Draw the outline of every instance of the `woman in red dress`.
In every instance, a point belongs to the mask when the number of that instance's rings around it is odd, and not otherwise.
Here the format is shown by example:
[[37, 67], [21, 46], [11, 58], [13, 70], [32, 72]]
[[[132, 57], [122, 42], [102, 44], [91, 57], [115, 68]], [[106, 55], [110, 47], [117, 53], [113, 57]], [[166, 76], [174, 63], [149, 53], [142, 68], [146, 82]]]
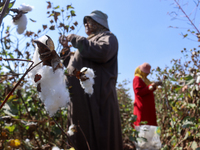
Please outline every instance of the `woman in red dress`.
[[135, 126], [139, 126], [141, 121], [147, 121], [147, 125], [150, 125], [157, 126], [156, 117], [155, 103], [154, 96], [153, 92], [155, 91], [157, 86], [161, 84], [161, 82], [157, 82], [151, 83], [147, 78], [148, 74], [149, 75], [151, 67], [148, 63], [143, 63], [143, 64], [137, 67], [135, 71], [135, 76], [133, 80], [133, 87], [135, 95], [134, 105], [134, 109], [133, 114], [137, 116], [137, 120], [134, 123]]

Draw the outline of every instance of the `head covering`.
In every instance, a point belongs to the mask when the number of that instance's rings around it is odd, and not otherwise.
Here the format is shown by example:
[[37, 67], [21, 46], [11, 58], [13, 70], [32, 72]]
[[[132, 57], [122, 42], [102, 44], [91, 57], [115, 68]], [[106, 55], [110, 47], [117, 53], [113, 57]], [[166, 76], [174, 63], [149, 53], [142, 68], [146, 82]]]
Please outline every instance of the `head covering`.
[[151, 65], [147, 63], [143, 63], [143, 64], [139, 66], [140, 70], [145, 73], [150, 73], [151, 66], [149, 66]]
[[135, 74], [134, 75], [139, 77], [144, 81], [147, 86], [151, 84], [151, 83], [147, 77], [148, 74], [143, 72], [143, 70], [142, 72], [138, 66], [135, 71]]
[[85, 19], [85, 17], [90, 17], [91, 18], [98, 23], [108, 29], [109, 29], [107, 20], [108, 16], [104, 13], [98, 10], [95, 10], [91, 12], [92, 13], [84, 17], [84, 21], [83, 19], [84, 25], [86, 20]]

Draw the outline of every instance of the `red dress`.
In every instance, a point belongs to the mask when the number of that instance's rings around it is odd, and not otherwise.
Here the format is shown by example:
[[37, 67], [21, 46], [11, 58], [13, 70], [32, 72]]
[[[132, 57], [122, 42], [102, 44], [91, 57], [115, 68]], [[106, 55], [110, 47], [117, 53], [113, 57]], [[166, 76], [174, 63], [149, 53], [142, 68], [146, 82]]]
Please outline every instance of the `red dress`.
[[135, 123], [134, 121], [134, 125], [139, 126], [141, 121], [148, 121], [147, 125], [150, 125], [157, 126], [156, 117], [155, 103], [154, 96], [153, 92], [155, 89], [151, 91], [149, 88], [150, 84], [148, 87], [145, 83], [140, 77], [136, 76], [135, 76], [133, 80], [133, 87], [135, 95], [134, 105], [134, 109], [133, 114], [136, 115], [137, 115], [137, 119]]

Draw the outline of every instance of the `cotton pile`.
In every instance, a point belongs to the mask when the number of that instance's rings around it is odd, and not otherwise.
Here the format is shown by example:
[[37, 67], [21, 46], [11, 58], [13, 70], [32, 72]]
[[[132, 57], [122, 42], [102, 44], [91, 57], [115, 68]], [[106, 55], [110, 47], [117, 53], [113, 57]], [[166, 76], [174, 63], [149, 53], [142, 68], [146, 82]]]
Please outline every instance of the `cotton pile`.
[[[68, 90], [66, 86], [65, 76], [64, 73], [64, 69], [60, 68], [55, 70], [55, 72], [53, 72], [53, 68], [50, 66], [44, 66], [41, 64], [29, 72], [29, 76], [32, 80], [33, 84], [37, 85], [40, 84], [41, 90], [41, 92], [39, 92], [39, 96], [42, 102], [44, 103], [46, 111], [48, 112], [50, 116], [53, 116], [57, 111], [60, 107], [65, 107], [67, 103], [68, 103], [70, 99]], [[38, 52], [38, 48], [36, 48], [35, 51], [33, 59], [34, 63], [35, 64], [39, 62], [40, 61]], [[39, 39], [39, 40], [45, 44], [45, 42], [48, 38], [45, 36]], [[41, 77], [38, 81], [36, 80], [35, 82], [35, 79], [34, 81], [35, 75]]]
[[84, 89], [85, 93], [90, 94], [88, 95], [92, 95], [94, 90], [93, 87], [94, 81], [94, 77], [95, 77], [93, 69], [85, 67], [84, 67], [79, 71], [81, 72], [85, 71], [85, 75], [88, 79], [84, 81], [81, 81], [81, 78], [80, 81], [81, 87]]
[[[25, 30], [27, 25], [27, 18], [25, 14], [21, 14], [23, 15], [17, 20], [13, 21], [13, 24], [17, 26], [17, 30], [18, 34], [22, 34]], [[25, 13], [28, 12], [32, 11], [33, 7], [29, 5], [27, 5], [23, 3], [23, 4], [20, 5], [18, 9], [19, 10]]]

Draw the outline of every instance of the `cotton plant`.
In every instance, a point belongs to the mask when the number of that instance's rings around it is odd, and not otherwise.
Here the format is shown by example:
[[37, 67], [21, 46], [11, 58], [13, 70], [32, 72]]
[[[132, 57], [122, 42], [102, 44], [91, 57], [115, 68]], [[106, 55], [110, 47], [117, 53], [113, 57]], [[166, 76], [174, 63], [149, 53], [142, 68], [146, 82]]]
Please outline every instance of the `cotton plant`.
[[31, 10], [32, 12], [33, 6], [27, 5], [23, 3], [23, 4], [20, 5], [18, 9], [18, 13], [20, 13], [20, 16], [19, 14], [14, 17], [13, 18], [13, 24], [17, 26], [17, 30], [18, 34], [22, 34], [26, 29], [27, 23], [27, 18], [25, 14], [26, 13], [30, 12]]
[[84, 89], [85, 93], [89, 94], [90, 96], [92, 95], [94, 91], [93, 87], [94, 83], [94, 79], [95, 75], [93, 69], [85, 67], [83, 67], [80, 71], [80, 72], [84, 72], [85, 76], [87, 79], [85, 80], [78, 79], [80, 80], [81, 87]]
[[67, 132], [69, 136], [75, 135], [74, 134], [75, 131], [76, 133], [76, 127], [73, 123], [71, 126], [70, 124], [69, 130]]
[[[40, 65], [38, 66], [29, 72], [29, 76], [31, 79], [34, 85], [36, 85], [39, 92], [39, 96], [41, 100], [44, 104], [46, 111], [50, 114], [48, 115], [52, 116], [60, 109], [58, 108], [64, 107], [66, 106], [70, 99], [69, 93], [67, 88], [66, 85], [66, 78], [64, 74], [64, 70], [65, 69], [59, 68], [54, 71], [52, 67], [50, 66], [42, 65]], [[35, 64], [36, 64], [40, 61], [38, 52], [38, 48], [36, 48], [35, 51], [33, 58], [34, 65]], [[47, 40], [45, 36], [39, 39], [44, 45], [46, 40]]]

